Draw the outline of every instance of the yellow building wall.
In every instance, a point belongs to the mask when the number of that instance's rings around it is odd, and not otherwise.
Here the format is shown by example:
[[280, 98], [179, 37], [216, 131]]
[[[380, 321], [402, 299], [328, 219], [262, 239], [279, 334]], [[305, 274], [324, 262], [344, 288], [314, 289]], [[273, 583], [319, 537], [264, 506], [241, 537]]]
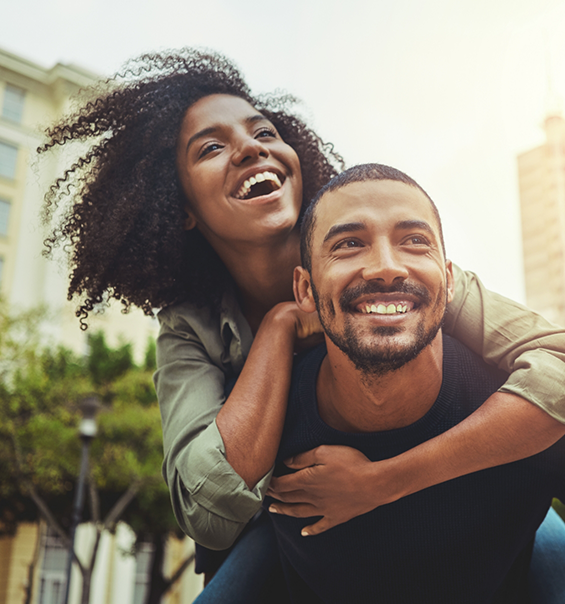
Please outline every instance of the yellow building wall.
[[7, 604], [8, 583], [11, 575], [12, 557], [12, 549], [14, 538], [11, 536], [2, 536], [0, 539], [0, 569], [2, 569], [0, 573], [0, 604]]
[[26, 599], [26, 591], [29, 587], [29, 579], [30, 565], [35, 562], [35, 576], [37, 572], [37, 550], [39, 534], [39, 524], [23, 523], [18, 526], [16, 534], [12, 536], [6, 536], [0, 537], [0, 590], [0, 604], [23, 604]]

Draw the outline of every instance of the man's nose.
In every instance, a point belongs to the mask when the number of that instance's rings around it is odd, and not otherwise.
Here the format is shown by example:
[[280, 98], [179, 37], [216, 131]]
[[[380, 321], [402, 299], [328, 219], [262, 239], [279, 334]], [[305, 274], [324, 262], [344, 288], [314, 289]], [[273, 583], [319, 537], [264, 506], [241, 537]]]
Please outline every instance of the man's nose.
[[260, 140], [248, 135], [241, 135], [236, 143], [236, 147], [232, 156], [232, 160], [235, 165], [240, 165], [250, 160], [255, 160], [260, 157], [268, 158], [269, 154], [268, 149]]
[[365, 265], [362, 271], [362, 276], [364, 280], [379, 280], [386, 284], [390, 284], [399, 279], [404, 280], [408, 278], [409, 274], [408, 270], [399, 251], [392, 245], [388, 242], [380, 242], [372, 246], [370, 253], [365, 256]]

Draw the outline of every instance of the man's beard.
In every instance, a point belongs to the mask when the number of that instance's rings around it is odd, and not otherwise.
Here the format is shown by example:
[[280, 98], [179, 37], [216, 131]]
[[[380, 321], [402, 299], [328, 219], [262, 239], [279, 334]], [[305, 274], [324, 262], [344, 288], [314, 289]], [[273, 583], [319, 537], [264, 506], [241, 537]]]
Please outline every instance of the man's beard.
[[[393, 326], [377, 326], [372, 328], [372, 333], [377, 337], [370, 343], [363, 342], [356, 332], [351, 318], [348, 313], [352, 311], [351, 302], [363, 295], [383, 293], [406, 293], [418, 298], [419, 309], [432, 304], [430, 293], [426, 288], [405, 281], [386, 287], [377, 282], [367, 282], [354, 288], [346, 289], [339, 298], [339, 306], [345, 317], [343, 333], [339, 333], [333, 330], [331, 323], [336, 314], [333, 302], [328, 299], [320, 299], [312, 282], [312, 289], [320, 320], [325, 332], [332, 342], [352, 361], [356, 368], [367, 378], [376, 378], [398, 369], [414, 359], [434, 340], [443, 323], [447, 301], [445, 288], [442, 286], [433, 305], [432, 314], [436, 319], [427, 329], [425, 325], [426, 317], [422, 316], [413, 333], [411, 342], [401, 344], [391, 340], [395, 335], [404, 332], [404, 328]], [[384, 338], [390, 338], [387, 342]]]

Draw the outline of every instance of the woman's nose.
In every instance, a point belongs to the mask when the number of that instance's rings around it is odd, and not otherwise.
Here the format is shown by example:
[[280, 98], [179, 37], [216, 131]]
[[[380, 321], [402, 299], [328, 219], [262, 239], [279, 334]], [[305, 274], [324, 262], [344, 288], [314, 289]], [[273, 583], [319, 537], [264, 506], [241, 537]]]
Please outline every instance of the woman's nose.
[[268, 158], [269, 152], [266, 146], [259, 140], [250, 136], [242, 136], [238, 142], [232, 158], [232, 160], [235, 165], [239, 165], [249, 160], [254, 160], [260, 157]]

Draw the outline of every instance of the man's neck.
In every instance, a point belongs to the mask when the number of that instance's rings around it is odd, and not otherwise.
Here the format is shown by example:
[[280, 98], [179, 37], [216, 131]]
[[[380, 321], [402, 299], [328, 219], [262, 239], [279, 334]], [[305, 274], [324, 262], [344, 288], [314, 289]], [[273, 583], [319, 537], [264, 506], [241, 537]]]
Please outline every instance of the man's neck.
[[317, 380], [317, 397], [320, 416], [331, 427], [346, 432], [370, 432], [390, 430], [405, 427], [415, 422], [426, 414], [437, 398], [442, 384], [442, 373], [443, 351], [441, 329], [432, 343], [428, 346], [414, 359], [400, 368], [377, 376], [368, 376], [360, 372], [343, 352], [327, 339], [328, 354], [323, 360]]

